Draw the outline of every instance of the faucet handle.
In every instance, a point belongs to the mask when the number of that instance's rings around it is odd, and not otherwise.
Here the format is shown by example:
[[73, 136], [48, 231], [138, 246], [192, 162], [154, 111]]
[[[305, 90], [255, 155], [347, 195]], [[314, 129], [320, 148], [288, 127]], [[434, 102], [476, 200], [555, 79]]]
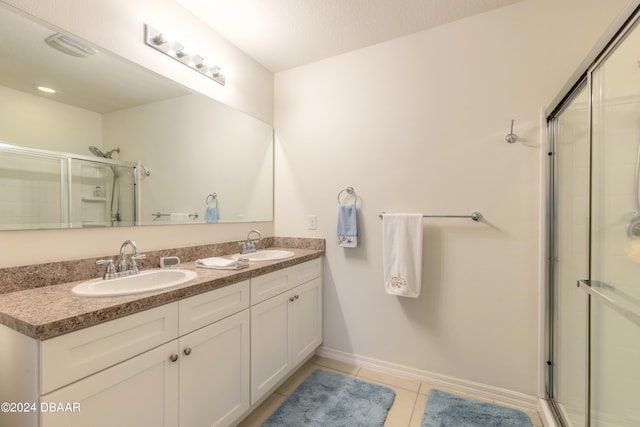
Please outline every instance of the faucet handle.
[[103, 279], [112, 279], [115, 277], [116, 271], [115, 266], [112, 259], [105, 259], [101, 260], [97, 260], [95, 265], [99, 265], [108, 264], [108, 265], [105, 272], [103, 276]]
[[139, 269], [136, 262], [137, 259], [145, 259], [147, 255], [143, 254], [134, 254], [130, 256], [130, 261], [129, 265], [127, 269], [129, 271], [133, 274], [139, 273]]

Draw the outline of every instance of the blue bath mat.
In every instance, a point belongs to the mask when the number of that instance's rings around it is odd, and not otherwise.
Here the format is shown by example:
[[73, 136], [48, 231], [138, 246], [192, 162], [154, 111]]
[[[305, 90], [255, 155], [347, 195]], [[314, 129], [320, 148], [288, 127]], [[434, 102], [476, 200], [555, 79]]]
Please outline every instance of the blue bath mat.
[[429, 395], [420, 427], [531, 427], [530, 417], [522, 411], [493, 404], [450, 394], [433, 389]]
[[361, 381], [357, 379], [321, 370], [315, 370], [282, 404], [261, 426], [266, 427], [365, 427], [383, 426], [389, 409], [395, 397], [395, 392], [389, 388]]

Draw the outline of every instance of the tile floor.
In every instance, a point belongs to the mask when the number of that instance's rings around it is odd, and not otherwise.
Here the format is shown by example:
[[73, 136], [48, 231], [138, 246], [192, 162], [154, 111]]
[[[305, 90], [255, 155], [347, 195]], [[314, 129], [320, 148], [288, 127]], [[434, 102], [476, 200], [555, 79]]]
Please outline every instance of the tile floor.
[[[305, 364], [246, 418], [237, 427], [259, 427], [266, 419], [296, 388], [308, 375], [316, 369], [323, 369], [348, 375], [362, 380], [387, 386], [395, 391], [396, 395], [394, 402], [389, 412], [384, 427], [420, 427], [422, 417], [428, 394], [432, 387], [431, 385], [415, 380], [397, 377], [366, 368], [361, 368], [330, 359], [315, 356]], [[542, 427], [543, 425], [539, 416], [536, 412], [518, 408], [527, 413], [531, 419], [533, 427]], [[438, 387], [444, 391], [454, 394], [464, 394], [456, 391]]]

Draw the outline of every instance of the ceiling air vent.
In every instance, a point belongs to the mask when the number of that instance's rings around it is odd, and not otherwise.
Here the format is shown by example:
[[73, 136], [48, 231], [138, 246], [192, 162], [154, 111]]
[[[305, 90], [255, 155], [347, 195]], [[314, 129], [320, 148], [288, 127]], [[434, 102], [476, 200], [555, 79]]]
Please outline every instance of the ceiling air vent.
[[45, 40], [48, 45], [58, 50], [73, 56], [80, 57], [86, 57], [94, 54], [98, 52], [97, 50], [82, 43], [68, 36], [58, 33], [56, 33]]

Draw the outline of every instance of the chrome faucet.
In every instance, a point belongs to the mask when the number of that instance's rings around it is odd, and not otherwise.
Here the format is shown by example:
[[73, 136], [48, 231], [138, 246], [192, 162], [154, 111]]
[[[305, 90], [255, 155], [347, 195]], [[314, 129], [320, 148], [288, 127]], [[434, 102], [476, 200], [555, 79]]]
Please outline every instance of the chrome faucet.
[[[247, 240], [243, 242], [239, 242], [241, 249], [241, 254], [246, 254], [256, 252], [255, 243], [261, 241], [261, 234], [258, 230], [254, 229], [249, 232], [247, 236]], [[257, 238], [252, 239], [251, 236], [253, 234], [257, 234]]]
[[[103, 276], [103, 279], [107, 280], [139, 273], [139, 269], [136, 263], [136, 259], [142, 259], [146, 258], [146, 255], [138, 253], [137, 245], [131, 240], [126, 240], [120, 247], [119, 257], [117, 269], [112, 259], [96, 260], [97, 265], [107, 264], [107, 269]], [[131, 245], [132, 251], [129, 263], [127, 264], [125, 255], [126, 247]]]
[[[123, 275], [137, 274], [139, 271], [136, 261], [138, 259], [142, 259], [146, 258], [146, 255], [138, 253], [137, 245], [131, 240], [127, 240], [123, 242], [120, 248], [119, 257], [118, 268], [117, 272]], [[125, 252], [127, 246], [131, 246], [132, 252], [129, 264], [126, 263]]]

